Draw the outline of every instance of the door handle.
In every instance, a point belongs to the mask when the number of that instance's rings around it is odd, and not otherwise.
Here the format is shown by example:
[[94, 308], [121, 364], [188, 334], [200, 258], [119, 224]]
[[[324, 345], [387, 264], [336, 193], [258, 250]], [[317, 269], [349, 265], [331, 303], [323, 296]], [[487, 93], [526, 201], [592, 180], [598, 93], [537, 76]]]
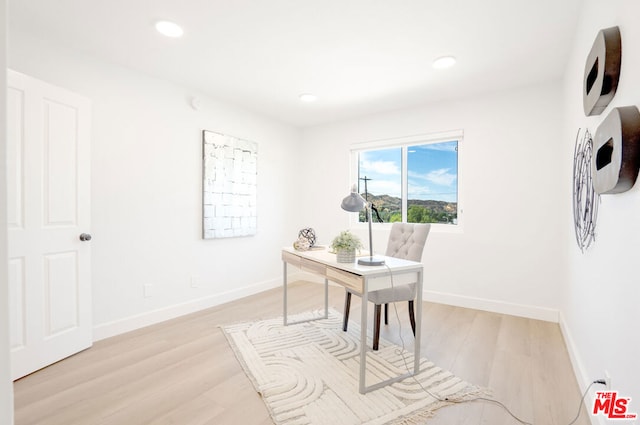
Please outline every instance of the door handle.
[[80, 241], [90, 241], [92, 237], [90, 234], [86, 233], [81, 233], [79, 237]]

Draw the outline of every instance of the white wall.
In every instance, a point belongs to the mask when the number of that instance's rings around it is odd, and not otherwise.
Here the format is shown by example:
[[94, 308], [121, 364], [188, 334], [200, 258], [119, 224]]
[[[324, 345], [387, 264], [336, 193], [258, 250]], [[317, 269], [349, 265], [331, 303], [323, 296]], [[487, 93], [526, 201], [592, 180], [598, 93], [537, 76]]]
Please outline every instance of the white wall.
[[[460, 150], [460, 206], [463, 210], [463, 233], [431, 233], [424, 252], [426, 297], [431, 300], [549, 320], [557, 320], [561, 287], [566, 278], [565, 234], [567, 230], [559, 206], [562, 201], [558, 180], [565, 160], [556, 154], [562, 141], [561, 86], [558, 82], [488, 95], [482, 97], [377, 115], [351, 121], [307, 129], [303, 139], [308, 168], [305, 175], [304, 191], [308, 196], [307, 225], [313, 225], [326, 243], [339, 231], [349, 226], [348, 214], [339, 209], [340, 200], [349, 193], [349, 147], [354, 143], [460, 129], [464, 130], [464, 140]], [[383, 253], [387, 237], [385, 231], [374, 234], [374, 248]]]
[[[96, 337], [101, 338], [161, 319], [223, 302], [281, 284], [280, 247], [296, 238], [297, 229], [292, 228], [289, 208], [292, 184], [287, 167], [297, 156], [298, 131], [293, 128], [201, 95], [201, 109], [195, 112], [188, 102], [194, 91], [97, 60], [21, 34], [11, 34], [9, 50], [9, 66], [18, 71], [79, 93], [91, 99], [93, 110], [92, 135], [92, 275]], [[210, 240], [201, 240], [202, 176], [202, 150], [201, 133], [205, 128], [258, 142], [258, 234], [252, 237]], [[143, 298], [143, 284], [152, 284], [153, 296]], [[191, 288], [192, 277], [197, 282], [198, 288]]]
[[[637, 182], [633, 189], [621, 194], [602, 196], [597, 223], [595, 244], [584, 254], [580, 254], [572, 233], [568, 235], [570, 276], [562, 307], [568, 343], [574, 356], [578, 378], [583, 384], [602, 377], [606, 369], [611, 374], [613, 387], [624, 396], [632, 397], [632, 411], [640, 414], [640, 345], [638, 334], [640, 327], [640, 274], [638, 270], [638, 244], [640, 240], [640, 187]], [[599, 1], [589, 0], [585, 4], [565, 80], [565, 123], [563, 143], [564, 156], [568, 158], [573, 154], [573, 142], [577, 129], [588, 127], [593, 135], [598, 126], [614, 107], [633, 105], [640, 106], [640, 30], [637, 19], [640, 14], [640, 4], [634, 0]], [[616, 25], [620, 27], [622, 41], [622, 69], [617, 93], [608, 108], [599, 116], [585, 118], [582, 107], [582, 83], [586, 59], [598, 31]], [[563, 182], [571, 182], [571, 163], [564, 160]], [[564, 198], [571, 195], [571, 184], [564, 184]], [[571, 212], [566, 210], [566, 226], [570, 226]]]
[[[75, 91], [93, 99], [92, 185], [94, 312], [99, 335], [104, 336], [148, 319], [165, 317], [170, 307], [172, 312], [218, 302], [280, 283], [279, 247], [291, 242], [299, 228], [313, 226], [323, 244], [349, 225], [348, 214], [340, 210], [339, 202], [350, 190], [348, 147], [353, 143], [458, 129], [465, 131], [460, 168], [463, 233], [432, 233], [425, 252], [427, 298], [446, 302], [555, 321], [557, 309], [580, 382], [601, 378], [605, 368], [611, 373], [614, 388], [633, 399], [637, 412], [640, 387], [637, 361], [640, 351], [636, 333], [640, 322], [635, 243], [640, 237], [640, 189], [602, 198], [596, 244], [584, 255], [575, 247], [571, 210], [571, 169], [576, 128], [587, 126], [593, 131], [610, 108], [599, 117], [584, 118], [581, 105], [581, 88], [584, 63], [598, 29], [619, 24], [623, 40], [623, 67], [619, 90], [611, 106], [638, 105], [640, 88], [640, 28], [635, 22], [640, 10], [635, 0], [586, 0], [564, 84], [551, 83], [432, 106], [412, 108], [304, 130], [301, 147], [297, 130], [205, 97], [202, 111], [192, 111], [187, 103], [191, 90], [112, 66], [18, 34], [11, 34], [9, 64], [12, 68]], [[259, 141], [259, 234], [252, 238], [206, 241], [200, 239], [201, 146], [200, 131], [205, 128]], [[154, 297], [142, 298], [142, 284], [154, 284]], [[375, 234], [377, 250], [384, 249], [385, 231]], [[190, 277], [195, 276], [202, 288], [190, 288]], [[255, 265], [244, 268], [239, 262], [248, 259]], [[293, 194], [302, 194], [303, 202], [293, 202]], [[139, 321], [126, 321], [135, 315], [143, 316]], [[0, 273], [6, 275], [6, 267], [0, 262]], [[2, 399], [10, 389], [0, 388]]]
[[[8, 280], [8, 274], [7, 229], [5, 224], [7, 220], [6, 208], [0, 208], [0, 223], [4, 223], [0, 227], [0, 423], [9, 425], [13, 423], [13, 390], [10, 371], [9, 309]], [[7, 38], [6, 29], [7, 5], [5, 0], [0, 0], [0, 81], [3, 81], [0, 85], [0, 133], [2, 142], [0, 150], [0, 205], [6, 205], [7, 199], [6, 186], [7, 182], [6, 175], [6, 82], [6, 42]]]

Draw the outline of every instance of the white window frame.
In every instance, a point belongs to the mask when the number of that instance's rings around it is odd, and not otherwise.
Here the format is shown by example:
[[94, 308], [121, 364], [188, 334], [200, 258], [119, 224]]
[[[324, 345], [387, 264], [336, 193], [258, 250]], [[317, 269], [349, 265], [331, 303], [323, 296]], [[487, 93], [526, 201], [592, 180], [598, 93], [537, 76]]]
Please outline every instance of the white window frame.
[[[355, 143], [350, 146], [350, 186], [358, 183], [359, 153], [363, 151], [390, 148], [401, 148], [415, 145], [440, 143], [457, 140], [458, 144], [457, 156], [458, 154], [457, 195], [457, 225], [450, 224], [432, 223], [431, 231], [442, 233], [462, 233], [464, 220], [463, 197], [462, 161], [464, 146], [464, 130], [452, 130], [452, 131], [415, 135], [396, 138]], [[408, 172], [407, 165], [407, 149], [402, 149], [402, 184], [401, 195], [403, 216], [406, 217], [407, 209]], [[357, 214], [350, 214], [350, 227], [355, 228], [367, 228], [369, 224], [360, 222]], [[380, 228], [390, 228], [393, 223], [374, 223], [374, 226], [380, 226]]]

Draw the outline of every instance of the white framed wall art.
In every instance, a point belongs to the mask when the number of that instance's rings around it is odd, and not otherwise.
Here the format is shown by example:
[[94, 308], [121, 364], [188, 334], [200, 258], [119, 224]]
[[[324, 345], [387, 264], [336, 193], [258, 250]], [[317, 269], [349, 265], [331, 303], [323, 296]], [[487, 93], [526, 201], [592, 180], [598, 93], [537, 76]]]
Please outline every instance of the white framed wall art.
[[258, 145], [254, 142], [210, 131], [203, 130], [203, 239], [238, 237], [255, 235], [257, 228], [256, 199], [257, 195], [257, 157]]

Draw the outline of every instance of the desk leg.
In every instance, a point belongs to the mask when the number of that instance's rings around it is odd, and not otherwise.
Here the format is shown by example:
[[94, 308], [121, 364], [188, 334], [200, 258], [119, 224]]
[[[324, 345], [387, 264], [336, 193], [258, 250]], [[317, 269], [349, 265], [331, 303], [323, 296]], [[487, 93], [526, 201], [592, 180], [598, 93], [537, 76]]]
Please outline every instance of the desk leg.
[[416, 308], [416, 329], [414, 355], [414, 374], [419, 373], [420, 369], [420, 361], [421, 331], [422, 315], [423, 305], [422, 301], [423, 295], [423, 270], [418, 271], [418, 278]]
[[361, 300], [361, 333], [360, 344], [361, 344], [360, 361], [359, 392], [364, 395], [367, 391], [365, 379], [366, 379], [366, 363], [367, 341], [368, 313], [367, 315], [368, 305], [368, 280], [365, 276], [364, 283], [364, 289]]
[[[307, 319], [304, 319], [290, 322], [288, 319], [288, 285], [287, 262], [283, 260], [283, 325], [285, 326], [298, 324], [318, 320], [323, 318], [318, 316]], [[328, 279], [325, 278], [325, 310], [324, 319], [328, 319]]]
[[379, 382], [367, 387], [365, 382], [366, 364], [367, 342], [367, 331], [368, 319], [367, 315], [368, 301], [368, 282], [366, 276], [365, 278], [362, 299], [361, 332], [360, 372], [359, 387], [359, 392], [362, 394], [381, 388], [392, 383], [397, 382], [415, 375], [420, 372], [420, 356], [422, 313], [423, 270], [419, 270], [418, 274], [416, 306], [416, 331], [414, 353], [414, 367], [413, 372], [408, 371], [406, 374], [401, 375]]
[[283, 298], [284, 296], [283, 303], [283, 325], [287, 327], [287, 262], [283, 260]]
[[328, 319], [328, 279], [326, 278], [324, 279], [325, 283], [325, 314], [324, 319]]

